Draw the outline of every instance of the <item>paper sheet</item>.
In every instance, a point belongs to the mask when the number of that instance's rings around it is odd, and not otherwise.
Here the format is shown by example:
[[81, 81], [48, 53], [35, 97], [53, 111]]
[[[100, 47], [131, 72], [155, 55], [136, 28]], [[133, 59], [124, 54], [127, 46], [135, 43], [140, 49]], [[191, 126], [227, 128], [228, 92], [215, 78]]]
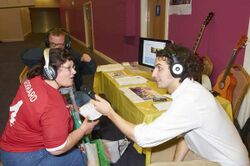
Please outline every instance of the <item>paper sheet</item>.
[[90, 103], [84, 104], [84, 105], [80, 107], [80, 114], [86, 118], [86, 117], [90, 120], [95, 120], [99, 118], [99, 117], [103, 115], [97, 111], [92, 103], [88, 102]]
[[162, 111], [163, 111], [167, 110], [170, 106], [172, 102], [173, 101], [167, 101], [169, 102], [164, 102], [152, 104], [155, 105], [153, 106], [157, 108], [157, 110]]

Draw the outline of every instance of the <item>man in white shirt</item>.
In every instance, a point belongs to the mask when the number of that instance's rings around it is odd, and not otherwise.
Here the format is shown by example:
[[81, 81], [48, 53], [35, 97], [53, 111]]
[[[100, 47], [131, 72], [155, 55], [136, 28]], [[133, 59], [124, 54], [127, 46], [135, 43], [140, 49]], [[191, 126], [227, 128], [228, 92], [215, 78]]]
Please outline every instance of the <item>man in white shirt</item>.
[[173, 161], [182, 161], [189, 150], [205, 159], [203, 165], [241, 166], [248, 166], [249, 164], [248, 153], [235, 127], [223, 109], [211, 93], [199, 83], [195, 81], [200, 78], [203, 67], [201, 61], [187, 48], [174, 44], [166, 47], [165, 49], [158, 51], [156, 55], [155, 68], [152, 74], [153, 79], [157, 82], [158, 87], [167, 89], [171, 95], [173, 100], [169, 109], [151, 123], [147, 124], [144, 123], [137, 125], [128, 122], [119, 116], [112, 108], [108, 102], [98, 96], [94, 104], [97, 110], [108, 117], [123, 133], [142, 147], [153, 147], [163, 143], [176, 137], [182, 135], [184, 139], [178, 144]]

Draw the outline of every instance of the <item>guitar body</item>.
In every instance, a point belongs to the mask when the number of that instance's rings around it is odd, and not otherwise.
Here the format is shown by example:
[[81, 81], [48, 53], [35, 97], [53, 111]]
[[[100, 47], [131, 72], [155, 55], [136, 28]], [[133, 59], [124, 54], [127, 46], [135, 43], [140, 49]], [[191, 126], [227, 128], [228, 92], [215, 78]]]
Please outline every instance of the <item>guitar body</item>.
[[243, 35], [238, 42], [236, 48], [233, 49], [233, 52], [226, 68], [222, 73], [218, 76], [217, 81], [214, 87], [213, 86], [213, 90], [220, 94], [223, 97], [227, 99], [232, 103], [233, 99], [233, 92], [236, 86], [236, 80], [232, 73], [231, 74], [230, 70], [234, 61], [239, 50], [245, 46], [247, 39], [248, 39], [246, 35]]
[[202, 56], [201, 58], [204, 66], [203, 73], [204, 74], [208, 76], [209, 78], [213, 70], [213, 64], [211, 60], [208, 56]]
[[232, 102], [233, 98], [233, 92], [236, 86], [236, 80], [233, 75], [234, 74], [230, 73], [227, 75], [225, 80], [223, 84], [223, 77], [224, 73], [225, 72], [221, 73], [218, 77], [217, 81], [214, 87], [213, 88], [214, 91], [218, 92], [221, 96], [225, 98], [231, 102]]

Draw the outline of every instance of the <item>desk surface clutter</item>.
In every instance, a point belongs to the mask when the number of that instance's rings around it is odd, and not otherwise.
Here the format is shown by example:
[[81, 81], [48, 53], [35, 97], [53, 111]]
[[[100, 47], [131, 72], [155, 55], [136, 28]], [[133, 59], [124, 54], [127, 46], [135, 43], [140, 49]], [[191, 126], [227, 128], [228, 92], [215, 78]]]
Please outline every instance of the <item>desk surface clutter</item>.
[[[163, 112], [167, 110], [171, 104], [171, 96], [167, 94], [167, 90], [157, 88], [157, 84], [152, 80], [150, 72], [141, 70], [135, 66], [124, 65], [118, 64], [110, 64], [112, 65], [98, 67], [97, 71], [94, 78], [94, 86], [93, 86], [95, 93], [100, 94], [104, 94], [107, 99], [115, 110], [120, 115], [125, 119], [135, 124], [138, 124], [143, 122], [148, 123], [152, 122], [156, 118]], [[232, 112], [231, 103], [225, 99], [219, 96], [215, 98], [220, 102], [223, 107], [232, 120]], [[150, 164], [151, 151], [149, 148], [144, 151], [142, 148], [141, 152], [145, 152], [146, 155], [146, 165]]]
[[[98, 94], [105, 94], [106, 98], [110, 101], [115, 110], [121, 115], [126, 114], [133, 111], [134, 112], [138, 111], [143, 113], [137, 114], [145, 117], [138, 118], [143, 119], [142, 121], [132, 120], [133, 119], [126, 116], [122, 116], [126, 119], [134, 123], [151, 122], [155, 118], [160, 115], [159, 111], [166, 111], [171, 103], [171, 96], [167, 94], [165, 89], [159, 89], [156, 84], [151, 78], [151, 72], [141, 70], [135, 66], [124, 65], [118, 64], [111, 64], [107, 65], [98, 66], [97, 71], [99, 71], [95, 74], [94, 83], [94, 91]], [[221, 97], [216, 97], [227, 112], [230, 118], [232, 117], [231, 112], [231, 105], [228, 101]], [[118, 105], [125, 105], [122, 103], [126, 103], [125, 108], [122, 108]], [[127, 110], [126, 107], [129, 106], [134, 109]], [[148, 122], [147, 118], [148, 116], [152, 116]]]

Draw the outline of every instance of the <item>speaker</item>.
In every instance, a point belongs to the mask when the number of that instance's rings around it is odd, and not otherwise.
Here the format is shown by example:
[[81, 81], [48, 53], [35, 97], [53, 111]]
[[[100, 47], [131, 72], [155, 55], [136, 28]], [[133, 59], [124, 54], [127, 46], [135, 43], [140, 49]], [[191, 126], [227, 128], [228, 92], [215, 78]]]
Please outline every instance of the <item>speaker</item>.
[[45, 41], [45, 45], [48, 49], [50, 46], [49, 37], [51, 34], [62, 35], [60, 34], [65, 34], [65, 39], [64, 41], [65, 45], [65, 49], [70, 49], [71, 47], [71, 40], [69, 34], [65, 29], [61, 28], [54, 28], [50, 30], [46, 33]]
[[50, 80], [55, 80], [57, 76], [57, 72], [54, 67], [49, 64], [49, 54], [50, 48], [45, 48], [43, 54], [44, 54], [45, 64], [43, 70], [43, 77], [44, 75], [45, 79]]
[[176, 53], [174, 52], [171, 53], [171, 57], [173, 61], [173, 62], [170, 67], [170, 73], [171, 73], [173, 77], [177, 78], [181, 77], [185, 70], [184, 66], [180, 63], [176, 57]]

